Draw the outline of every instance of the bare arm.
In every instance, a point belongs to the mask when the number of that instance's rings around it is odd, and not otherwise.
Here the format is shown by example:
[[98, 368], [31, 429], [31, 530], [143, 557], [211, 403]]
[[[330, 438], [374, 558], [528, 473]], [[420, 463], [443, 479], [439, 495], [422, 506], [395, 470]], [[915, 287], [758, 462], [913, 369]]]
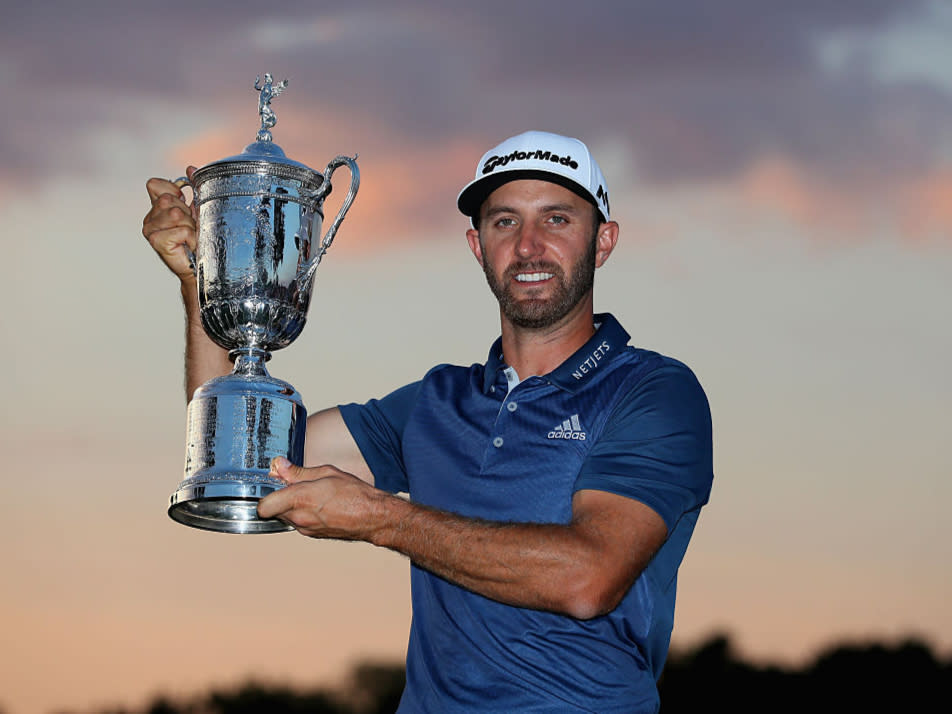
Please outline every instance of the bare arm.
[[293, 485], [269, 495], [258, 506], [262, 517], [279, 517], [293, 524], [302, 534], [317, 538], [362, 540], [403, 553], [418, 565], [482, 595], [512, 605], [552, 611], [584, 619], [612, 611], [667, 537], [666, 527], [661, 517], [644, 503], [601, 491], [578, 491], [573, 500], [573, 518], [569, 524], [501, 523], [472, 519], [422, 506], [382, 492], [333, 467], [303, 469], [276, 462], [272, 472]]
[[340, 470], [354, 475], [370, 485], [374, 485], [374, 478], [355, 441], [345, 423], [338, 408], [334, 407], [317, 412], [308, 417], [305, 445], [304, 467], [312, 467], [333, 464]]
[[199, 312], [196, 281], [194, 277], [189, 280], [183, 280], [181, 289], [186, 318], [185, 375], [186, 400], [190, 401], [195, 391], [208, 380], [231, 373], [232, 367], [226, 351], [210, 339], [202, 326]]
[[[144, 219], [142, 232], [152, 247], [166, 265], [180, 280], [186, 318], [185, 379], [186, 399], [190, 400], [195, 390], [209, 379], [229, 373], [231, 366], [226, 351], [211, 340], [202, 328], [199, 315], [197, 282], [187, 259], [186, 246], [196, 251], [196, 216], [193, 207], [186, 202], [180, 188], [165, 179], [151, 178], [146, 185], [152, 205]], [[194, 167], [188, 167], [189, 177], [194, 171]]]

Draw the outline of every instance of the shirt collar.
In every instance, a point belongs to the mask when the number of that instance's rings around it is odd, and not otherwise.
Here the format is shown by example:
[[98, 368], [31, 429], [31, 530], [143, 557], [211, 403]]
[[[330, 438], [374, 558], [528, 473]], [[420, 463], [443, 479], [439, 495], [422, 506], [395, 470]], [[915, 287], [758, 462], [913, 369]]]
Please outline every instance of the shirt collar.
[[[595, 378], [610, 361], [621, 354], [631, 337], [612, 315], [607, 312], [593, 316], [597, 331], [584, 345], [554, 370], [545, 376], [548, 381], [565, 390], [572, 392], [580, 391], [590, 380]], [[496, 381], [498, 372], [507, 366], [503, 360], [500, 336], [492, 345], [485, 367], [483, 377], [483, 390], [486, 394]]]

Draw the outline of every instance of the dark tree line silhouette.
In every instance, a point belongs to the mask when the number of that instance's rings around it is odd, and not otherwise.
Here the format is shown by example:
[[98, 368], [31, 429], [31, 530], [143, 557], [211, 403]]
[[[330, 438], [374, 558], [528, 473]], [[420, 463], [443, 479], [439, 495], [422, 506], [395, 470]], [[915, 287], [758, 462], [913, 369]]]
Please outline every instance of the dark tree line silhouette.
[[733, 714], [842, 713], [862, 712], [866, 714], [885, 712], [900, 714], [921, 714], [952, 711], [952, 656], [942, 661], [924, 641], [910, 638], [898, 644], [837, 644], [820, 653], [812, 662], [801, 668], [785, 668], [774, 665], [762, 666], [743, 661], [735, 655], [727, 636], [717, 634], [693, 651], [682, 653], [672, 652], [659, 684], [661, 695], [661, 714], [680, 714], [690, 712], [723, 711]]
[[[879, 712], [910, 714], [950, 711], [952, 690], [952, 656], [941, 660], [924, 641], [911, 638], [897, 644], [838, 644], [822, 652], [803, 668], [760, 665], [743, 660], [735, 652], [727, 635], [717, 634], [692, 649], [672, 650], [659, 685], [661, 693], [661, 714], [682, 714], [714, 711], [732, 714], [841, 713], [861, 712], [868, 714]], [[102, 710], [95, 714], [392, 714], [396, 709], [405, 680], [402, 664], [364, 663], [354, 669], [343, 687], [306, 690], [251, 682], [229, 689], [216, 689], [178, 702], [161, 695], [141, 709], [114, 708]]]

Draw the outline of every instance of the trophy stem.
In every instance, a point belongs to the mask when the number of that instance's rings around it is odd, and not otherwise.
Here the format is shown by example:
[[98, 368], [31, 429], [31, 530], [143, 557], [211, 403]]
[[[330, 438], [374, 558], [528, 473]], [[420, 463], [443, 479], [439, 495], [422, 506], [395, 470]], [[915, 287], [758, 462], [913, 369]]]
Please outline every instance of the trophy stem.
[[270, 377], [264, 363], [271, 359], [271, 352], [252, 346], [247, 346], [234, 349], [229, 352], [229, 357], [235, 364], [231, 375], [249, 377]]

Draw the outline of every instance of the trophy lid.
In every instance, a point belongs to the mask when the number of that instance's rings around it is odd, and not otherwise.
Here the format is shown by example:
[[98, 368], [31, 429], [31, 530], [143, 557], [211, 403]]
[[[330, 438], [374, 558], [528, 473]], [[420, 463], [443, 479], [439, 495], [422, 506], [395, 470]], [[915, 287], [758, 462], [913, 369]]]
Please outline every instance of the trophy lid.
[[241, 153], [213, 162], [208, 166], [234, 162], [264, 162], [272, 164], [279, 164], [310, 171], [316, 171], [304, 164], [287, 157], [282, 148], [270, 139], [270, 131], [268, 140], [259, 138], [245, 147]]
[[273, 142], [270, 129], [276, 124], [276, 116], [270, 104], [273, 99], [283, 92], [288, 85], [287, 79], [275, 83], [271, 74], [266, 72], [263, 85], [259, 74], [253, 88], [259, 92], [258, 108], [261, 124], [255, 141], [247, 145], [241, 153], [209, 163], [195, 173], [199, 181], [204, 177], [197, 174], [215, 175], [226, 174], [231, 172], [242, 173], [252, 169], [255, 173], [268, 173], [275, 172], [294, 176], [310, 183], [320, 183], [324, 175], [302, 163], [289, 158], [280, 146]]

